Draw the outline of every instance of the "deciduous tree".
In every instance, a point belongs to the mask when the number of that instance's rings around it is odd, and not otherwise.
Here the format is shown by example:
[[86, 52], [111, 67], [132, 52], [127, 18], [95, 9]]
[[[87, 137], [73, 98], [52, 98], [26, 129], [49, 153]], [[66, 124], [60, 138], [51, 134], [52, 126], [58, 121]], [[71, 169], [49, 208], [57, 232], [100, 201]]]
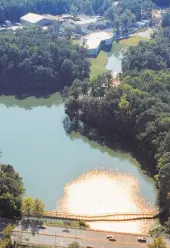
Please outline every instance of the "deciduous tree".
[[156, 237], [158, 238], [154, 238], [153, 242], [150, 244], [148, 244], [148, 247], [151, 248], [166, 248], [167, 247], [165, 242], [162, 237]]
[[22, 214], [23, 218], [25, 215], [26, 217], [27, 215], [28, 221], [30, 217], [33, 213], [34, 202], [32, 197], [27, 197], [23, 199], [22, 204]]
[[35, 199], [33, 203], [33, 209], [32, 210], [33, 216], [38, 217], [38, 219], [42, 217], [43, 217], [45, 205], [43, 203], [40, 199]]

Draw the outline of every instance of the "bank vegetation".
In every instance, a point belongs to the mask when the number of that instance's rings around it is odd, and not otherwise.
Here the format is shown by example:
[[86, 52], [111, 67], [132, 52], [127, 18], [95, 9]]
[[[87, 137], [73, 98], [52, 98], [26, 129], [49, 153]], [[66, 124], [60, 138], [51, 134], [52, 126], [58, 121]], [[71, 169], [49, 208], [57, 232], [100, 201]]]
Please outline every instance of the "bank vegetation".
[[145, 159], [145, 170], [155, 178], [159, 192], [159, 199], [160, 209], [163, 209], [167, 220], [169, 215], [170, 201], [170, 113], [170, 49], [169, 45], [170, 35], [170, 26], [157, 32], [151, 41], [147, 42], [140, 42], [138, 46], [129, 48], [123, 59], [123, 72], [121, 76], [121, 83], [118, 87], [114, 87], [112, 76], [108, 73], [106, 73], [96, 79], [85, 81], [80, 81], [76, 80], [70, 88], [64, 90], [63, 95], [69, 98], [66, 101], [66, 112], [69, 117], [69, 121], [65, 120], [65, 125], [69, 131], [75, 129], [88, 136], [112, 147], [116, 144], [128, 144], [132, 151], [134, 150], [139, 159]]
[[32, 27], [19, 30], [15, 32], [9, 31], [5, 33], [0, 33], [0, 93], [5, 92], [9, 94], [14, 94], [18, 95], [23, 93], [27, 94], [31, 93], [36, 95], [38, 91], [42, 96], [44, 92], [54, 92], [59, 91], [64, 88], [65, 85], [70, 86], [75, 79], [82, 79], [89, 77], [90, 69], [90, 64], [87, 58], [87, 53], [85, 49], [77, 45], [73, 45], [68, 39], [59, 39], [57, 32], [54, 30], [45, 31], [38, 27]]

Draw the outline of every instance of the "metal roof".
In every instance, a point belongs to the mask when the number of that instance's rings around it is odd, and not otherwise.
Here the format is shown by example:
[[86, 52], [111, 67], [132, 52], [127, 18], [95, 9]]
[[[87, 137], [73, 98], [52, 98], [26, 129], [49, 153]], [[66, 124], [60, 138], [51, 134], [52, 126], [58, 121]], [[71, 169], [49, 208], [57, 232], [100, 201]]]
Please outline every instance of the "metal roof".
[[112, 39], [113, 37], [113, 33], [104, 32], [103, 30], [103, 32], [99, 32], [88, 34], [90, 35], [85, 36], [86, 41], [85, 46], [89, 49], [97, 49], [101, 42], [107, 40]]
[[41, 20], [44, 19], [48, 19], [43, 16], [33, 13], [29, 13], [25, 15], [26, 16], [21, 17], [21, 21], [22, 20], [35, 24]]

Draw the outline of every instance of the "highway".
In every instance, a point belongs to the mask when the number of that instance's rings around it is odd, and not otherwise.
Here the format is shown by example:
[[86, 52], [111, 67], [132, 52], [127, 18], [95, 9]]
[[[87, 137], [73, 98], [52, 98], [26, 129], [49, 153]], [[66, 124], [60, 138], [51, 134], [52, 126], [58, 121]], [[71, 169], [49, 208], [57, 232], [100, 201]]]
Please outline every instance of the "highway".
[[[111, 234], [107, 232], [103, 232], [84, 230], [69, 229], [68, 228], [69, 232], [63, 232], [64, 228], [54, 227], [47, 227], [47, 229], [41, 230], [33, 236], [31, 229], [28, 229], [22, 233], [22, 242], [26, 241], [25, 239], [29, 238], [29, 243], [42, 244], [50, 245], [63, 246], [69, 246], [67, 245], [73, 242], [77, 242], [81, 244], [79, 245], [86, 247], [87, 245], [91, 245], [95, 247], [102, 248], [110, 248], [114, 246], [118, 248], [147, 247], [147, 244], [151, 242], [151, 238], [147, 237], [147, 242], [145, 243], [139, 243], [137, 240], [138, 236], [136, 235], [132, 235], [115, 233], [110, 233], [116, 237], [116, 242], [112, 242], [106, 239], [106, 234]], [[16, 239], [21, 236], [20, 232], [21, 230], [21, 226], [18, 226], [13, 233], [13, 237]]]

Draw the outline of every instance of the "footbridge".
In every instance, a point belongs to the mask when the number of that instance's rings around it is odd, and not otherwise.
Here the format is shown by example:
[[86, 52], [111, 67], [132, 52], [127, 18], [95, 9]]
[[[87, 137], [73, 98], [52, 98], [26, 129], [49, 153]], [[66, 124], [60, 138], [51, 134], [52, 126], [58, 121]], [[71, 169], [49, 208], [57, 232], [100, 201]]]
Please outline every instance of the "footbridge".
[[130, 212], [132, 213], [116, 213], [100, 215], [82, 215], [78, 214], [68, 213], [63, 212], [63, 213], [55, 211], [45, 211], [44, 216], [44, 217], [48, 218], [52, 218], [70, 220], [76, 220], [93, 221], [121, 221], [134, 220], [147, 219], [151, 219], [155, 218], [159, 215], [159, 211], [148, 212], [144, 213]]

